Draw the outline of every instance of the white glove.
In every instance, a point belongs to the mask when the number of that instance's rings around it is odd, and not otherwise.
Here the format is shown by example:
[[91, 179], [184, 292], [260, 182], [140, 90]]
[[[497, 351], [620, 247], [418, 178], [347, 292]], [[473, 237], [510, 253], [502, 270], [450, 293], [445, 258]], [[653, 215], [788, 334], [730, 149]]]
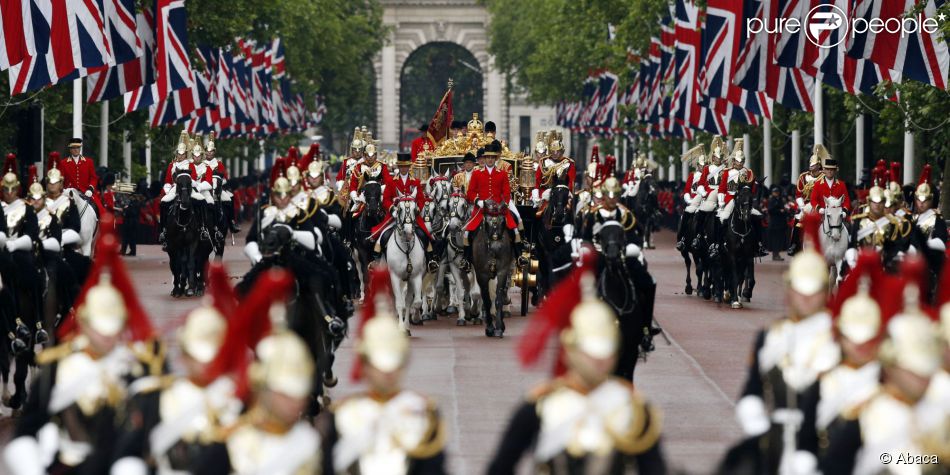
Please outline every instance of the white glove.
[[796, 202], [799, 208], [802, 209], [806, 206], [805, 205], [803, 198], [799, 197], [797, 197], [796, 200]]
[[322, 246], [324, 239], [322, 231], [318, 228], [313, 228], [313, 234], [316, 238], [316, 249], [318, 254], [322, 255]]
[[6, 243], [7, 239], [7, 237], [5, 233], [4, 232], [0, 232], [0, 247], [4, 247]]
[[93, 196], [93, 192], [90, 190], [86, 190], [84, 194], [88, 197], [92, 198], [91, 197]]
[[725, 195], [723, 194], [718, 194], [717, 197], [718, 202], [718, 206], [721, 208], [725, 203]]
[[197, 187], [198, 191], [209, 191], [213, 189], [212, 184], [208, 183], [204, 181], [199, 181]]
[[736, 418], [745, 435], [751, 437], [761, 435], [768, 431], [771, 425], [764, 402], [759, 396], [752, 395], [748, 395], [739, 400], [736, 406]]
[[349, 194], [351, 201], [356, 202], [360, 201], [357, 193], [354, 189], [353, 191], [350, 191]]
[[21, 436], [9, 442], [3, 450], [3, 458], [8, 470], [15, 475], [41, 475], [45, 473], [45, 467], [41, 466], [41, 456], [39, 444], [35, 438], [31, 436]]
[[478, 200], [477, 203], [477, 205], [481, 208], [485, 207], [484, 206], [484, 200]]
[[855, 267], [858, 254], [857, 250], [854, 248], [850, 248], [845, 251], [844, 258], [847, 263], [849, 267], [853, 269]]
[[540, 195], [538, 189], [532, 189], [531, 194], [531, 201], [535, 203], [536, 205], [540, 200]]
[[574, 227], [573, 225], [569, 224], [565, 224], [562, 229], [564, 236], [565, 241], [570, 241], [573, 239]]
[[164, 193], [169, 193], [173, 188], [174, 190], [174, 185], [170, 184], [165, 184], [164, 186], [163, 184], [163, 189]]
[[23, 251], [30, 251], [32, 244], [32, 239], [28, 236], [22, 236], [13, 240], [9, 240], [5, 243], [7, 248], [8, 252]]
[[78, 244], [81, 240], [80, 235], [75, 231], [71, 229], [64, 229], [62, 232], [62, 245], [65, 246], [74, 244]]
[[336, 184], [335, 182], [337, 192], [341, 191], [343, 184], [343, 182], [341, 181], [336, 181]]
[[48, 238], [43, 240], [42, 241], [42, 245], [44, 250], [52, 252], [57, 252], [61, 250], [60, 242], [54, 238]]
[[932, 238], [927, 240], [927, 247], [931, 249], [931, 250], [943, 252], [946, 250], [946, 243], [942, 240], [938, 238]]
[[315, 250], [315, 237], [314, 233], [307, 231], [293, 231], [293, 236], [294, 240], [309, 250]]
[[257, 242], [248, 242], [244, 248], [244, 253], [250, 260], [253, 265], [261, 261], [263, 256], [259, 249], [259, 246]]
[[547, 201], [550, 199], [551, 191], [550, 189], [546, 189], [541, 195], [542, 202], [543, 201]]
[[340, 217], [334, 214], [329, 214], [328, 217], [328, 225], [332, 228], [337, 229], [341, 229], [342, 225]]
[[635, 244], [631, 243], [626, 245], [625, 252], [626, 257], [639, 258], [641, 255], [641, 248]]
[[703, 198], [705, 198], [708, 194], [708, 190], [703, 186], [697, 186], [697, 193]]
[[113, 464], [110, 471], [110, 475], [146, 475], [149, 473], [146, 464], [141, 458], [128, 456], [119, 459]]
[[688, 203], [692, 201], [692, 195], [689, 193], [685, 193], [684, 192], [683, 197], [684, 202]]

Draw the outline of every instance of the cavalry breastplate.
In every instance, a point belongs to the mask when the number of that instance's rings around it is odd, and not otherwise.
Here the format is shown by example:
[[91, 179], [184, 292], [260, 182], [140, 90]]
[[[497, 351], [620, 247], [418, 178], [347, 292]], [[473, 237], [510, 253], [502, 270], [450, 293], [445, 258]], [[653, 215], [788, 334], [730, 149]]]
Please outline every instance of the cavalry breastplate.
[[311, 191], [311, 196], [320, 207], [325, 207], [329, 205], [333, 200], [335, 198], [335, 194], [333, 190], [326, 186], [321, 186]]
[[864, 217], [859, 221], [857, 238], [860, 245], [865, 247], [872, 246], [880, 250], [883, 246], [885, 242], [896, 240], [898, 230], [897, 227], [897, 218], [890, 216], [885, 216], [875, 220], [869, 217]]
[[250, 425], [242, 425], [231, 434], [227, 442], [227, 451], [233, 473], [251, 473], [308, 474], [319, 473], [320, 465], [320, 436], [312, 427], [300, 421], [287, 433], [277, 434], [258, 429]]
[[57, 217], [61, 220], [68, 210], [71, 205], [69, 198], [63, 193], [60, 197], [55, 200], [47, 198], [47, 209], [51, 210]]
[[273, 224], [292, 224], [292, 221], [300, 214], [300, 208], [292, 204], [283, 209], [278, 209], [274, 206], [270, 206], [264, 209], [261, 224], [261, 229], [266, 228]]
[[734, 194], [742, 184], [749, 183], [746, 179], [747, 173], [746, 169], [737, 170], [733, 169], [728, 171], [728, 178], [727, 189], [730, 194]]
[[53, 215], [48, 211], [50, 210], [44, 208], [37, 213], [37, 218], [39, 230], [41, 238], [45, 238], [49, 237], [49, 229], [53, 219]]
[[707, 174], [707, 180], [709, 184], [714, 186], [718, 186], [721, 176], [722, 166], [710, 165]]
[[22, 200], [19, 199], [5, 206], [4, 211], [6, 220], [7, 230], [9, 237], [18, 237], [20, 226], [25, 216], [26, 210], [26, 203]]
[[922, 231], [925, 236], [930, 237], [934, 227], [936, 225], [937, 215], [933, 210], [928, 210], [923, 213], [915, 217], [915, 224]]

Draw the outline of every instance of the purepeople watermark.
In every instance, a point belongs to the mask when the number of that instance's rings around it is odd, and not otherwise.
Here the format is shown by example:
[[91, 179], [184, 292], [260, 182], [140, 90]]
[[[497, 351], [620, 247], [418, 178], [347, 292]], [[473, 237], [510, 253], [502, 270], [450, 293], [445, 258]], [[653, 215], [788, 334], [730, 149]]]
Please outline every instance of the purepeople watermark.
[[819, 5], [810, 10], [803, 21], [796, 17], [783, 18], [779, 17], [767, 22], [760, 18], [747, 18], [746, 23], [746, 38], [759, 33], [773, 34], [786, 33], [795, 34], [803, 32], [810, 42], [821, 48], [833, 48], [845, 40], [849, 34], [853, 39], [856, 35], [869, 33], [876, 34], [884, 33], [891, 34], [899, 34], [902, 38], [922, 32], [933, 34], [939, 30], [939, 22], [945, 20], [945, 15], [941, 13], [935, 18], [927, 18], [921, 12], [914, 16], [885, 18], [869, 18], [857, 17], [849, 19], [841, 9], [833, 5]]

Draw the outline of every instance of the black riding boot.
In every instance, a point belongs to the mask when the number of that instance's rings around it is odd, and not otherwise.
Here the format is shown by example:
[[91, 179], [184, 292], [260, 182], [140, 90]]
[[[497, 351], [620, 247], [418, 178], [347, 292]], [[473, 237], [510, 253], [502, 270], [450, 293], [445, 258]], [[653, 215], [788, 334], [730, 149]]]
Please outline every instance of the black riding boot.
[[682, 251], [686, 249], [685, 239], [684, 235], [690, 224], [690, 222], [694, 217], [694, 213], [688, 213], [684, 212], [681, 217], [677, 233], [677, 237], [676, 248], [678, 251]]
[[209, 231], [209, 227], [208, 208], [211, 206], [206, 203], [203, 203], [199, 205], [197, 216], [198, 214], [200, 233], [200, 239], [206, 241], [211, 241], [211, 236]]
[[764, 233], [762, 232], [763, 228], [762, 223], [764, 219], [760, 216], [752, 215], [751, 218], [754, 230], [753, 230], [755, 242], [757, 243], [757, 257], [763, 257], [769, 255], [769, 253], [762, 239]]
[[786, 253], [790, 256], [792, 256], [798, 252], [800, 244], [800, 229], [796, 223], [792, 228], [789, 246]]
[[236, 225], [234, 210], [234, 203], [231, 201], [223, 201], [222, 204], [225, 219], [231, 233], [236, 234], [240, 232], [240, 228]]
[[170, 205], [170, 203], [164, 202], [160, 202], [160, 217], [159, 226], [161, 230], [158, 239], [163, 251], [167, 251], [166, 236], [166, 229], [167, 217]]
[[701, 246], [701, 237], [706, 229], [705, 225], [706, 221], [711, 213], [702, 211], [697, 211], [693, 219], [697, 220], [696, 221], [694, 228], [696, 232], [692, 242], [689, 244], [695, 249], [699, 249]]

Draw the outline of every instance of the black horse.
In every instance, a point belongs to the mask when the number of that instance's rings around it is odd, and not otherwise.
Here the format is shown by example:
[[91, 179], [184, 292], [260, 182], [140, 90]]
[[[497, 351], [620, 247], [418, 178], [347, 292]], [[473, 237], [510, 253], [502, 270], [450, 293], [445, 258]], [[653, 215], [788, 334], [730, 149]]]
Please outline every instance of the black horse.
[[652, 351], [653, 306], [655, 298], [656, 284], [647, 272], [645, 266], [635, 258], [627, 257], [625, 251], [627, 243], [626, 234], [619, 223], [607, 221], [598, 234], [598, 240], [602, 257], [599, 261], [597, 282], [598, 294], [617, 314], [620, 326], [621, 346], [614, 374], [628, 380], [632, 380], [636, 364], [641, 353]]
[[270, 226], [263, 231], [259, 243], [263, 257], [244, 277], [236, 287], [237, 293], [242, 296], [248, 294], [259, 276], [269, 269], [280, 268], [290, 271], [296, 281], [288, 304], [286, 318], [288, 327], [302, 338], [311, 352], [317, 367], [308, 415], [314, 416], [329, 402], [323, 388], [335, 386], [337, 381], [332, 369], [335, 351], [345, 332], [346, 324], [339, 317], [341, 310], [336, 304], [339, 293], [334, 272], [325, 261], [297, 245], [288, 226]]
[[642, 238], [645, 249], [653, 249], [652, 235], [657, 226], [659, 210], [658, 195], [653, 176], [647, 173], [640, 181], [636, 194], [632, 199], [632, 203], [628, 201], [628, 206], [634, 213], [637, 218], [637, 230]]
[[[485, 202], [482, 221], [472, 241], [473, 269], [481, 292], [482, 304], [482, 317], [486, 322], [485, 336], [502, 337], [505, 331], [504, 316], [504, 307], [508, 301], [507, 295], [514, 254], [512, 234], [506, 225], [506, 206], [490, 200]], [[494, 279], [496, 283], [495, 298], [493, 303], [489, 283]]]
[[359, 216], [355, 218], [352, 231], [354, 244], [356, 248], [360, 273], [363, 280], [362, 286], [364, 296], [368, 283], [368, 266], [374, 259], [374, 244], [369, 238], [374, 227], [384, 220], [385, 212], [382, 208], [382, 185], [378, 182], [367, 182], [363, 184], [362, 193], [364, 200], [363, 206]]
[[197, 205], [192, 199], [192, 180], [189, 174], [183, 173], [175, 177], [175, 186], [176, 196], [170, 205], [164, 225], [170, 269], [174, 279], [171, 297], [193, 296], [197, 294], [199, 270], [197, 257], [199, 244], [200, 227]]
[[562, 279], [570, 273], [572, 260], [570, 243], [565, 239], [564, 230], [565, 226], [574, 226], [573, 197], [569, 188], [565, 185], [557, 185], [552, 189], [548, 203], [541, 215], [541, 227], [534, 227], [535, 234], [534, 241], [537, 245], [539, 263], [537, 300], [539, 300]]
[[755, 284], [754, 273], [754, 260], [758, 245], [754, 228], [755, 224], [751, 217], [753, 205], [753, 195], [751, 186], [743, 183], [735, 195], [735, 206], [731, 215], [724, 224], [725, 240], [725, 251], [722, 256], [725, 264], [725, 286], [729, 295], [724, 295], [731, 303], [732, 308], [743, 308], [740, 299], [740, 291], [743, 300], [747, 302], [751, 300], [752, 292]]

